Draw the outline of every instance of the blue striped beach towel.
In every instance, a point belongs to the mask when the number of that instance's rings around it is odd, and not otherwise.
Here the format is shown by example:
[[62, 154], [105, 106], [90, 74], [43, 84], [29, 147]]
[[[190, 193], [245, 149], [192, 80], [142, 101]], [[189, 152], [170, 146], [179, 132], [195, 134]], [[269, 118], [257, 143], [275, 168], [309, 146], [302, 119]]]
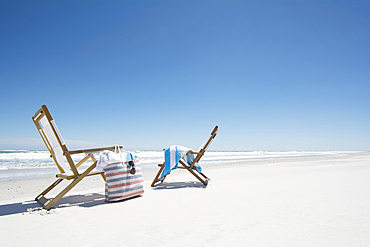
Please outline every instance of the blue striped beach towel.
[[105, 201], [110, 202], [126, 199], [140, 195], [144, 193], [143, 184], [143, 178], [141, 168], [139, 164], [135, 164], [136, 173], [133, 175], [130, 174], [131, 165], [130, 167], [127, 162], [124, 163], [120, 162], [118, 163], [113, 163], [108, 165], [104, 170], [106, 178], [105, 189]]
[[[165, 158], [165, 166], [160, 178], [161, 179], [165, 176], [169, 175], [172, 170], [177, 169], [178, 165], [178, 163], [181, 159], [189, 166], [191, 165], [194, 159], [195, 158], [193, 154], [187, 152], [191, 151], [191, 149], [178, 145], [173, 145], [164, 150]], [[203, 172], [199, 164], [195, 162], [194, 166], [199, 172]]]

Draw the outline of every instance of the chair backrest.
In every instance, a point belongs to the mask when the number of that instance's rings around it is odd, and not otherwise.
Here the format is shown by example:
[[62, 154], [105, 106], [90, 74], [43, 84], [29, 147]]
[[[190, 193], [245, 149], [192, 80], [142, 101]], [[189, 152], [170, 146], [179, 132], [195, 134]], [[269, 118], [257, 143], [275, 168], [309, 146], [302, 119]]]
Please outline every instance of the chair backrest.
[[196, 156], [192, 165], [192, 167], [195, 162], [199, 162], [199, 161], [204, 154], [207, 150], [212, 142], [215, 138], [218, 133], [218, 126], [215, 126], [215, 127], [208, 138], [202, 145], [198, 151], [199, 154]]
[[49, 112], [47, 107], [44, 104], [35, 114], [32, 118], [46, 146], [59, 169], [62, 174], [70, 175], [74, 173], [64, 158], [65, 155], [68, 151], [64, 141], [54, 121]]

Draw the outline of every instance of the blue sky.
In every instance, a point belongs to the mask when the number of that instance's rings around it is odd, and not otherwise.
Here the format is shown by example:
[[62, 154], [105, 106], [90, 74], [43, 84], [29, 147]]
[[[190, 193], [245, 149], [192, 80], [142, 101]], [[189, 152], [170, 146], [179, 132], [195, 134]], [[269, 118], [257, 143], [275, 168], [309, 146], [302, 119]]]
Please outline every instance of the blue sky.
[[31, 118], [41, 105], [47, 105], [70, 149], [122, 144], [129, 150], [159, 150], [175, 143], [196, 149], [201, 145], [215, 125], [219, 125], [220, 133], [210, 148], [214, 150], [319, 150], [370, 150], [370, 1], [362, 1], [145, 1], [0, 1], [0, 149], [45, 149]]

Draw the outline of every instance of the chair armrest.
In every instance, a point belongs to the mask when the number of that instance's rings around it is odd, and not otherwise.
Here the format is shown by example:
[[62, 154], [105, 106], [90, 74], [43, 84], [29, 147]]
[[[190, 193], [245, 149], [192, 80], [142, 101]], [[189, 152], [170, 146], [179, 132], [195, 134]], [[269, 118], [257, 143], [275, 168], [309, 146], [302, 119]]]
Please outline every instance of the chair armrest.
[[[115, 150], [115, 146], [111, 146], [109, 147], [98, 148], [90, 149], [86, 149], [78, 150], [68, 151], [68, 154], [72, 155], [75, 154], [86, 153], [90, 153], [102, 151], [107, 150]], [[124, 148], [121, 146], [119, 146], [119, 148]]]

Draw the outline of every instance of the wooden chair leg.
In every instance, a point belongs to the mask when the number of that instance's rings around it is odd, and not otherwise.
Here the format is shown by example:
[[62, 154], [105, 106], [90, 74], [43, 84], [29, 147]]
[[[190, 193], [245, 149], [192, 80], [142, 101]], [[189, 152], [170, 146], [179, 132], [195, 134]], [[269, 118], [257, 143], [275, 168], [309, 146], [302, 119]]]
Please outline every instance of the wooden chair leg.
[[203, 185], [207, 186], [208, 182], [209, 179], [203, 174], [201, 172], [200, 174], [205, 177], [205, 180], [204, 180], [194, 172], [192, 168], [187, 166], [188, 165], [185, 165], [180, 159], [179, 163], [187, 170], [197, 178]]
[[159, 181], [163, 182], [164, 182], [164, 181], [167, 176], [165, 176]]
[[206, 180], [210, 180], [205, 174], [201, 173], [200, 173]]
[[102, 179], [103, 177], [104, 182], [106, 182], [106, 177], [104, 173], [101, 173]]
[[40, 198], [38, 201], [43, 204], [44, 209], [48, 210], [57, 202], [78, 183], [88, 174], [96, 167], [96, 162], [88, 168], [81, 174], [76, 178], [63, 190], [53, 199], [52, 200], [48, 200], [44, 197]]
[[64, 180], [60, 178], [58, 179], [52, 184], [42, 192], [35, 198], [35, 201], [38, 201], [43, 197], [55, 187], [62, 181]]
[[206, 187], [208, 183], [208, 179], [203, 180], [203, 179], [196, 174], [192, 169], [186, 169], [191, 173], [202, 183], [203, 183]]
[[[165, 165], [164, 167], [164, 163], [159, 165], [161, 167], [153, 181], [151, 185], [151, 187], [154, 187], [155, 183], [157, 183], [159, 180], [158, 181], [159, 177], [164, 169]], [[165, 177], [161, 180], [162, 183]]]

